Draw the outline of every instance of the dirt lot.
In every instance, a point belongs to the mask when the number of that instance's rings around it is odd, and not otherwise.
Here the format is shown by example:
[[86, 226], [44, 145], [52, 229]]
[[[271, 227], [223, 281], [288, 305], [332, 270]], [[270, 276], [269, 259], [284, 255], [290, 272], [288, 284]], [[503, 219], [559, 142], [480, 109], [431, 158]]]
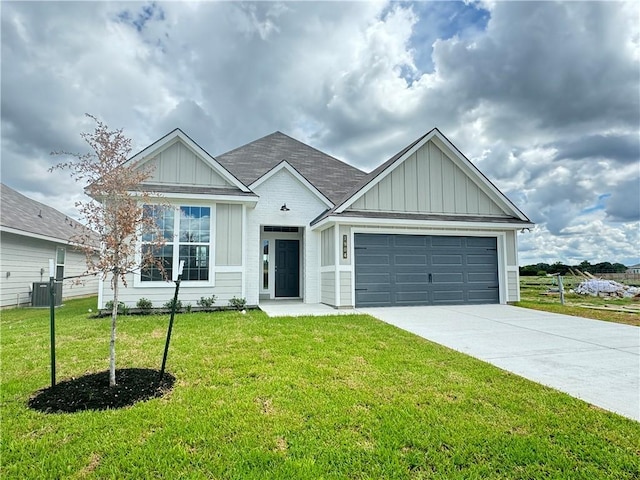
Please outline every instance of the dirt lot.
[[561, 305], [557, 282], [555, 277], [539, 276], [534, 277], [520, 277], [521, 301], [515, 304], [524, 307], [597, 319], [632, 325], [640, 326], [640, 301], [635, 301], [629, 298], [596, 297], [585, 295], [579, 295], [571, 292], [584, 278], [571, 276], [562, 277], [565, 291], [565, 306]]

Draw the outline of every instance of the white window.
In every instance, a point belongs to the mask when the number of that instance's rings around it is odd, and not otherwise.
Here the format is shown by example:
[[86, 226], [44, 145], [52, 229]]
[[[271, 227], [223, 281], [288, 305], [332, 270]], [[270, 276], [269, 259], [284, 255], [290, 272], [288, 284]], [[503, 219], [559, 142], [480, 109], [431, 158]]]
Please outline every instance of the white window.
[[59, 282], [63, 281], [64, 275], [64, 269], [66, 253], [66, 249], [63, 247], [57, 247], [56, 252], [56, 273], [55, 280]]
[[[148, 205], [145, 208], [145, 215], [153, 216], [165, 242], [164, 246], [154, 249], [154, 257], [162, 262], [168, 279], [172, 278], [173, 269], [177, 267], [182, 259], [185, 263], [182, 277], [183, 281], [209, 281], [211, 255], [211, 208], [198, 206], [181, 206], [173, 208], [165, 208]], [[141, 281], [145, 282], [164, 281], [161, 270], [156, 266], [144, 268], [141, 274]], [[151, 234], [145, 234], [142, 239], [143, 243], [143, 251], [153, 247], [147, 243], [155, 240]]]

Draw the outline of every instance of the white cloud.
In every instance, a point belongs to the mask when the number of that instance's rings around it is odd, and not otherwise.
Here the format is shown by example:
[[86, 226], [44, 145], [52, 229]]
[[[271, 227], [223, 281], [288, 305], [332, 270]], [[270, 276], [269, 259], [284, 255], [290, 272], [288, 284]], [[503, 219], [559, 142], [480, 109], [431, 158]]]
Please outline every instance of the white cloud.
[[456, 3], [318, 2], [74, 3], [64, 2], [3, 2], [2, 13], [2, 178], [5, 183], [72, 212], [70, 199], [82, 191], [62, 176], [45, 173], [54, 160], [48, 155], [52, 149], [85, 150], [78, 133], [93, 128], [82, 115], [92, 112], [114, 128], [123, 127], [138, 150], [178, 126], [212, 154], [221, 153], [279, 129], [362, 168], [371, 169], [429, 129], [437, 126], [504, 192], [539, 225], [531, 234], [522, 235], [521, 263], [581, 259], [637, 263], [640, 176], [639, 7], [635, 2], [487, 2], [465, 6]]

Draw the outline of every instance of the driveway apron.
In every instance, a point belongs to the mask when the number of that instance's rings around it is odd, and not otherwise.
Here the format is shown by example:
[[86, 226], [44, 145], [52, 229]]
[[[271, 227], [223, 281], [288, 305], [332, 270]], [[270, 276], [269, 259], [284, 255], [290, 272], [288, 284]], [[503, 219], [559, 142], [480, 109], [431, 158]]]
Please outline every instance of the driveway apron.
[[387, 307], [357, 309], [361, 312], [440, 344], [490, 363], [503, 369], [569, 394], [592, 404], [640, 422], [640, 328], [632, 326], [521, 308], [508, 305], [475, 305], [470, 306]]

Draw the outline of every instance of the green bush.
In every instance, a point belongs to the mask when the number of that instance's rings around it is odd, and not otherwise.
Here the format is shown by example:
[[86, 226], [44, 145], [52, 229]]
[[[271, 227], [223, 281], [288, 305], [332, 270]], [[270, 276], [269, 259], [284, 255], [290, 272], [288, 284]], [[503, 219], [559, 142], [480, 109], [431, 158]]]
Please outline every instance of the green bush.
[[[117, 310], [118, 314], [124, 315], [128, 315], [130, 310], [130, 308], [126, 306], [123, 302], [118, 302], [118, 306]], [[113, 308], [113, 301], [109, 301], [105, 303], [105, 310], [111, 311]]]
[[229, 300], [229, 305], [239, 311], [245, 309], [247, 303], [245, 298], [238, 298], [234, 296], [234, 297]]
[[136, 307], [145, 312], [146, 312], [150, 311], [153, 307], [152, 301], [146, 298], [140, 298], [137, 303]]
[[[172, 310], [174, 305], [174, 300], [173, 299], [163, 304], [164, 308]], [[182, 310], [182, 304], [181, 300], [178, 299], [175, 305], [175, 311], [179, 312], [180, 311]]]
[[211, 308], [215, 303], [215, 301], [217, 297], [213, 295], [209, 297], [202, 297], [197, 301], [197, 305], [206, 308]]

